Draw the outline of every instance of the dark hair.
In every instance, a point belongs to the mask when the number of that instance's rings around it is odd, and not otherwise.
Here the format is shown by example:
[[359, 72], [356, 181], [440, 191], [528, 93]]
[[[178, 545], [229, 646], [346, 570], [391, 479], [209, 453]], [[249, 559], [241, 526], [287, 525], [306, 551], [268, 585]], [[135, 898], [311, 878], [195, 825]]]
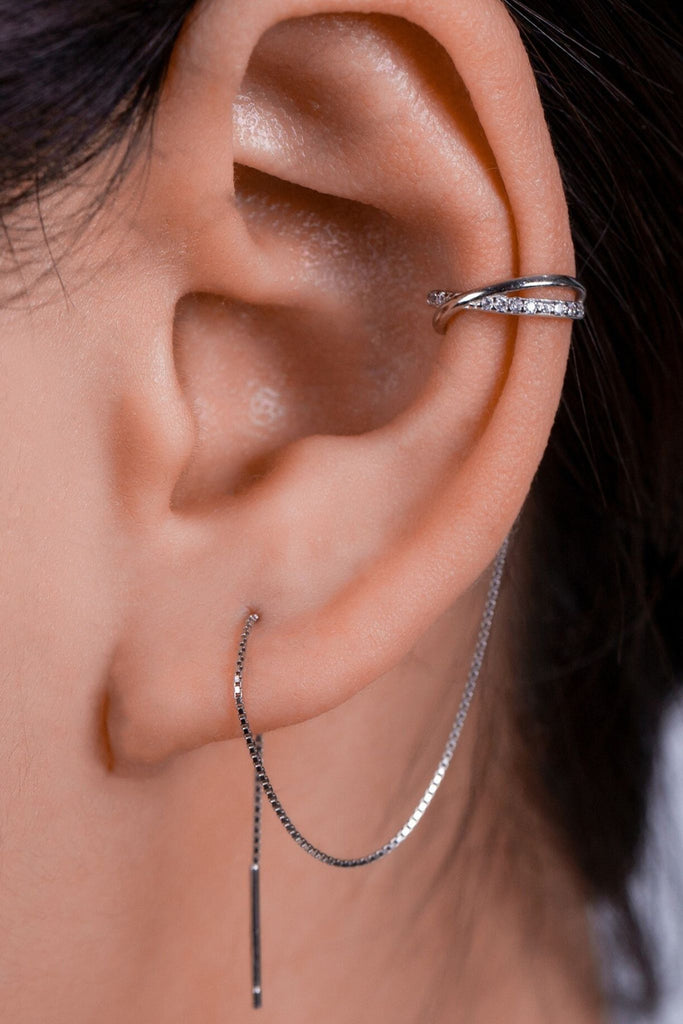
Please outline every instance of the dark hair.
[[[674, 298], [681, 293], [678, 215], [680, 188], [673, 119], [681, 93], [671, 6], [650, 4], [638, 11], [622, 0], [533, 0], [532, 5], [506, 0], [530, 52], [563, 174], [572, 217], [579, 276], [588, 287], [590, 316], [574, 343], [560, 409], [521, 521], [517, 571], [524, 575], [525, 597], [519, 659], [518, 729], [534, 773], [536, 798], [572, 856], [592, 897], [610, 905], [627, 951], [640, 970], [642, 1003], [653, 1001], [655, 979], [627, 886], [645, 836], [647, 797], [660, 720], [683, 674], [683, 451], [682, 435], [683, 353]], [[190, 0], [92, 0], [24, 0], [0, 5], [0, 217], [60, 182], [114, 144], [126, 143], [119, 176], [149, 123], [177, 35], [194, 5]]]
[[590, 295], [590, 316], [575, 338], [558, 415], [522, 520], [526, 619], [520, 657], [524, 681], [520, 726], [542, 783], [542, 800], [595, 899], [609, 904], [623, 951], [639, 969], [641, 1005], [651, 1009], [656, 997], [655, 974], [627, 886], [643, 848], [650, 781], [662, 715], [683, 680], [683, 352], [679, 297], [681, 293], [679, 132], [675, 123], [681, 87], [674, 7], [574, 0], [536, 0], [530, 5], [508, 0], [530, 53], [563, 176], [571, 214], [579, 275]]

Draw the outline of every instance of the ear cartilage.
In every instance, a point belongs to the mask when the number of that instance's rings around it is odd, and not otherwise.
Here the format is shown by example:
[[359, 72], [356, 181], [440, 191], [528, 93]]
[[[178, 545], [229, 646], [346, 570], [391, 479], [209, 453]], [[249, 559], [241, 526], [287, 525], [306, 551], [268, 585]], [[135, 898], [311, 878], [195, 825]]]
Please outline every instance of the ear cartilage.
[[[456, 292], [445, 290], [436, 290], [429, 293], [427, 299], [429, 305], [437, 307], [433, 317], [433, 326], [438, 333], [445, 334], [447, 326], [454, 315], [465, 309], [510, 315], [539, 316], [579, 320], [585, 317], [586, 288], [576, 279], [565, 275], [535, 275], [513, 279], [466, 292]], [[571, 301], [553, 299], [520, 297], [511, 293], [542, 287], [547, 288], [567, 288], [573, 290], [575, 298]]]
[[250, 613], [244, 624], [239, 642], [233, 693], [239, 721], [255, 771], [254, 784], [252, 859], [250, 866], [252, 1001], [254, 1010], [262, 1005], [260, 893], [261, 809], [261, 791], [265, 794], [277, 817], [293, 840], [307, 853], [317, 860], [334, 867], [349, 868], [367, 865], [382, 858], [397, 848], [413, 832], [431, 803], [444, 778], [453, 758], [474, 694], [487, 647], [502, 578], [510, 537], [508, 533], [495, 558], [470, 668], [457, 711], [437, 766], [421, 798], [409, 818], [394, 835], [381, 846], [366, 855], [351, 858], [334, 856], [325, 852], [306, 839], [296, 827], [284, 809], [271, 783], [263, 762], [263, 739], [261, 734], [254, 735], [250, 726], [244, 703], [243, 680], [247, 646], [252, 627], [261, 617], [255, 612]]

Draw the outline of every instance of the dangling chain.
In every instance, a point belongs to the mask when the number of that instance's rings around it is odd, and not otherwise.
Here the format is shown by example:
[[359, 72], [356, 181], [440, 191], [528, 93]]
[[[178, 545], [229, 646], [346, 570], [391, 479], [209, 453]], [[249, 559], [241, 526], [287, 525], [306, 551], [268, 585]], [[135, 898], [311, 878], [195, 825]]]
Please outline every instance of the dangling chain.
[[261, 734], [254, 736], [249, 723], [243, 700], [243, 684], [244, 664], [248, 640], [253, 626], [261, 618], [255, 611], [246, 618], [240, 640], [234, 682], [234, 696], [239, 720], [255, 770], [253, 833], [253, 849], [251, 869], [251, 915], [252, 993], [254, 1009], [260, 1007], [262, 1000], [261, 977], [260, 908], [261, 795], [262, 790], [288, 833], [301, 848], [316, 859], [332, 866], [345, 868], [361, 866], [380, 859], [398, 847], [414, 830], [432, 801], [445, 775], [454, 755], [474, 694], [487, 646], [501, 583], [510, 537], [508, 534], [496, 555], [470, 669], [456, 715], [439, 762], [426, 790], [408, 820], [387, 842], [370, 853], [357, 858], [339, 858], [326, 853], [314, 845], [301, 834], [285, 811], [271, 783], [263, 763], [262, 755], [263, 743]]

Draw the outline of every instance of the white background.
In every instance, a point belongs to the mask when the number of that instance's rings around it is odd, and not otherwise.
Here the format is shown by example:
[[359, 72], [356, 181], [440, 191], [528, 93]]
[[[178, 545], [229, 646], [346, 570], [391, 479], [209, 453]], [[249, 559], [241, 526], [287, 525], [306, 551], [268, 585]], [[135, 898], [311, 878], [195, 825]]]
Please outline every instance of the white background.
[[[652, 939], [658, 952], [662, 974], [664, 1000], [656, 1017], [637, 1018], [638, 1024], [683, 1024], [683, 701], [669, 713], [665, 726], [661, 760], [655, 775], [652, 800], [652, 820], [651, 837], [642, 872], [633, 887], [637, 902], [643, 913]], [[633, 1021], [633, 1017], [617, 1014], [616, 1022]]]

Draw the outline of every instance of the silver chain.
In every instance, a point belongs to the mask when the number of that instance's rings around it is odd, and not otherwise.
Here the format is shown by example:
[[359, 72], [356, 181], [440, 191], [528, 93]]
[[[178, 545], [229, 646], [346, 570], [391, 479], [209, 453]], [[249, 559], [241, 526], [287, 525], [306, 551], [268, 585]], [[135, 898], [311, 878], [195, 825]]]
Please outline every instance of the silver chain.
[[[422, 797], [406, 822], [387, 842], [370, 853], [360, 857], [342, 858], [325, 853], [302, 835], [284, 809], [271, 783], [262, 759], [262, 736], [254, 736], [250, 727], [243, 699], [243, 685], [244, 664], [248, 640], [253, 626], [259, 619], [258, 613], [252, 613], [247, 617], [241, 636], [234, 682], [234, 694], [239, 720], [255, 770], [257, 796], [261, 787], [276, 814], [288, 833], [303, 850], [318, 860], [336, 867], [353, 867], [365, 865], [379, 859], [394, 850], [412, 833], [432, 801], [453, 758], [474, 694], [488, 642], [501, 582], [509, 540], [509, 535], [503, 543], [495, 559], [472, 661], [457, 713], [436, 769]], [[254, 816], [254, 850], [257, 863], [260, 844], [260, 802], [259, 813]]]
[[344, 868], [366, 865], [383, 857], [395, 849], [413, 832], [432, 801], [445, 776], [454, 754], [472, 701], [487, 647], [503, 573], [510, 537], [509, 533], [495, 558], [481, 622], [467, 679], [455, 718], [436, 769], [421, 799], [404, 825], [384, 844], [365, 856], [353, 858], [340, 858], [326, 853], [307, 840], [295, 826], [283, 807], [271, 783], [263, 763], [263, 739], [261, 733], [255, 736], [250, 727], [243, 699], [244, 666], [248, 641], [252, 628], [260, 617], [255, 611], [246, 618], [240, 639], [234, 681], [234, 696], [240, 724], [255, 770], [254, 792], [252, 861], [250, 870], [251, 902], [252, 997], [254, 1009], [262, 1006], [261, 969], [260, 903], [261, 795], [264, 793], [287, 832], [304, 851], [323, 863]]

